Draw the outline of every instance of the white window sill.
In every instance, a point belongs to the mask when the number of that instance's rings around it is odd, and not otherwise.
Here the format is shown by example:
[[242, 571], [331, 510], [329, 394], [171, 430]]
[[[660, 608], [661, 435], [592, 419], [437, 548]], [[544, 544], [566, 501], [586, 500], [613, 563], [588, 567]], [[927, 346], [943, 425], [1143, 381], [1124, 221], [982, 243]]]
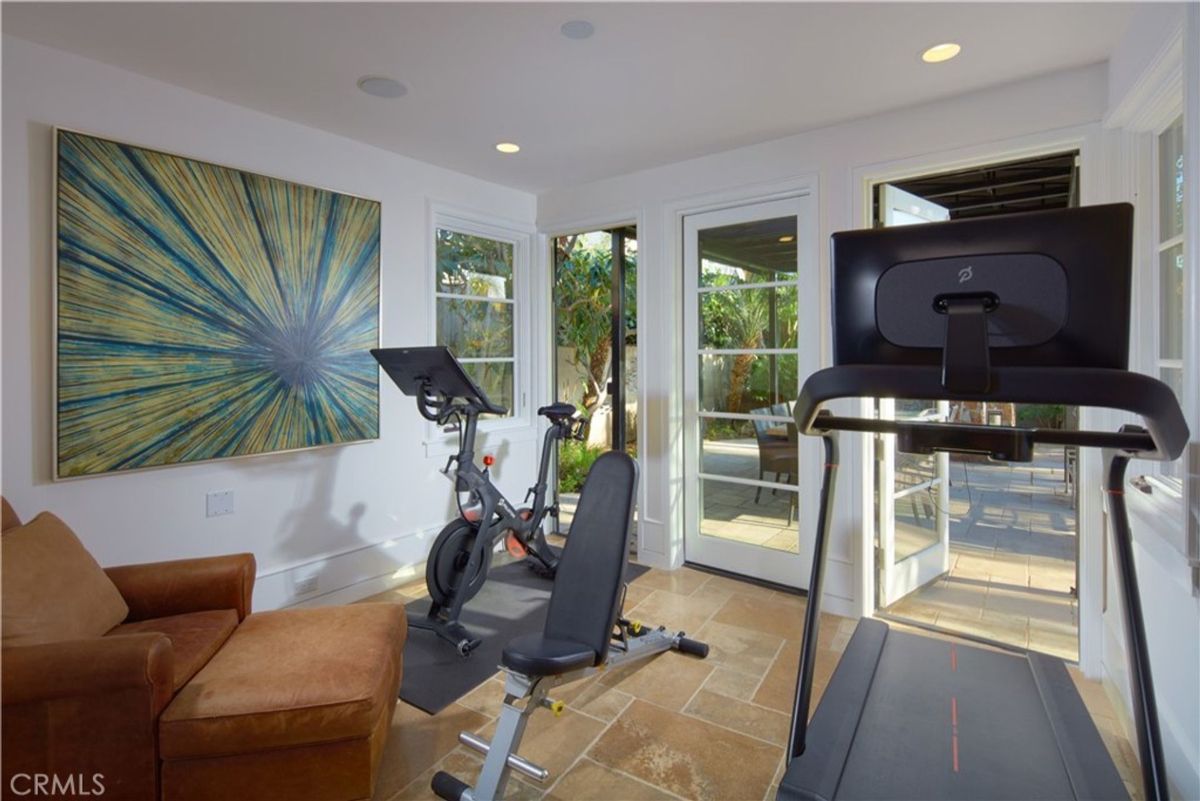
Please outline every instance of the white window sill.
[[1132, 486], [1128, 486], [1125, 493], [1134, 543], [1140, 553], [1154, 560], [1169, 575], [1176, 576], [1181, 583], [1190, 585], [1190, 569], [1188, 565], [1183, 497], [1177, 485], [1169, 479], [1153, 476], [1146, 476], [1153, 491], [1148, 494]]

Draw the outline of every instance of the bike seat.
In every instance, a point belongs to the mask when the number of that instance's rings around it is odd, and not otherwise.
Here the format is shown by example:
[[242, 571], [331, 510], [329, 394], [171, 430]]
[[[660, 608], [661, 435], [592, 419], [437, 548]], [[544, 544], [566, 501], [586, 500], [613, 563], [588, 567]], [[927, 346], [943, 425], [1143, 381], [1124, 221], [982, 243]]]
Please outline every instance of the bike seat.
[[572, 640], [547, 638], [541, 632], [513, 638], [503, 650], [501, 662], [504, 667], [525, 675], [535, 677], [561, 675], [580, 668], [594, 666], [598, 658], [596, 651], [588, 646]]
[[537, 409], [537, 414], [545, 416], [551, 420], [566, 419], [574, 416], [577, 410], [573, 404], [562, 402], [557, 402]]

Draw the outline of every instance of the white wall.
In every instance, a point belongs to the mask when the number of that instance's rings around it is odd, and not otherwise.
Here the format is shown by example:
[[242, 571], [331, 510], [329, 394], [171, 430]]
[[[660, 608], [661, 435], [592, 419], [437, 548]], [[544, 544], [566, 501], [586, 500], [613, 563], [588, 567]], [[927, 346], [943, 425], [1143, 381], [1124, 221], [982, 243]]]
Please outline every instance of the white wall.
[[[3, 37], [2, 490], [25, 518], [47, 508], [67, 520], [103, 565], [246, 551], [256, 554], [260, 572], [256, 609], [294, 603], [293, 580], [319, 573], [317, 595], [352, 587], [325, 600], [342, 599], [382, 589], [390, 577], [405, 578], [424, 558], [430, 535], [450, 516], [451, 486], [435, 472], [445, 457], [425, 456], [425, 426], [411, 402], [388, 383], [381, 390], [381, 437], [378, 441], [294, 454], [257, 457], [55, 483], [51, 482], [52, 125], [64, 126], [235, 167], [372, 198], [382, 201], [382, 340], [385, 345], [429, 343], [428, 292], [429, 202], [447, 203], [531, 229], [536, 200], [529, 194], [501, 187], [19, 39]], [[504, 455], [498, 475], [504, 489], [520, 497], [536, 468], [534, 432], [526, 430], [498, 451]], [[215, 489], [234, 489], [237, 513], [227, 517], [205, 518], [205, 493]]]
[[[943, 162], [986, 157], [1002, 149], [1093, 136], [1107, 104], [1105, 66], [1095, 65], [796, 135], [787, 138], [545, 194], [538, 197], [538, 227], [547, 233], [636, 218], [639, 222], [639, 308], [656, 311], [639, 321], [644, 351], [642, 355], [643, 481], [646, 488], [638, 554], [673, 566], [682, 560], [680, 393], [681, 276], [678, 262], [681, 234], [674, 210], [738, 195], [748, 197], [816, 180], [819, 214], [818, 252], [812, 255], [826, 288], [828, 235], [834, 231], [861, 226], [861, 177], [881, 164], [925, 157]], [[864, 588], [855, 567], [864, 544], [859, 540], [864, 509], [858, 444], [852, 436], [844, 439], [826, 601], [828, 610], [854, 615], [863, 612]], [[827, 331], [828, 304], [822, 295], [822, 331]], [[821, 343], [823, 358], [828, 363], [828, 341]], [[812, 510], [801, 522], [811, 529]], [[807, 574], [797, 583], [807, 585]]]
[[[1135, 263], [1135, 320], [1131, 354], [1136, 368], [1154, 375], [1158, 300], [1152, 293], [1154, 272], [1158, 270], [1152, 199], [1154, 191], [1153, 141], [1158, 131], [1186, 109], [1185, 196], [1185, 251], [1189, 256], [1187, 287], [1190, 328], [1185, 363], [1194, 373], [1200, 352], [1200, 326], [1194, 310], [1200, 309], [1200, 259], [1197, 254], [1200, 190], [1200, 13], [1183, 5], [1147, 7], [1138, 11], [1109, 63], [1109, 106], [1105, 119], [1128, 152], [1124, 198], [1138, 205], [1137, 256]], [[1160, 485], [1152, 496], [1128, 491], [1136, 566], [1168, 776], [1175, 798], [1200, 799], [1200, 598], [1193, 592], [1191, 571], [1187, 562], [1183, 503]], [[1122, 718], [1128, 738], [1134, 742], [1125, 632], [1115, 574], [1110, 568], [1103, 625], [1102, 671], [1106, 688]], [[1183, 403], [1192, 433], [1192, 449], [1200, 447], [1200, 401], [1194, 388], [1200, 381], [1198, 375]], [[1129, 476], [1155, 472], [1153, 464], [1133, 462]], [[1107, 557], [1111, 566], [1114, 558], [1110, 547]]]

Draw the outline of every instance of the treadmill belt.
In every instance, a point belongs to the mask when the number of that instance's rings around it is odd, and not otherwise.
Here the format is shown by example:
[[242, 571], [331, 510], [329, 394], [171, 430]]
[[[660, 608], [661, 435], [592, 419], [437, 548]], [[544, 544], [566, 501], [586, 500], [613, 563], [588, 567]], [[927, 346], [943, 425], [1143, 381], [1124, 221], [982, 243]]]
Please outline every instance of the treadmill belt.
[[850, 643], [809, 728], [806, 753], [791, 763], [781, 787], [779, 799], [993, 799], [1000, 801], [1015, 799], [1127, 798], [1125, 788], [1061, 661], [1039, 659], [1037, 677], [1028, 658], [892, 630], [878, 621], [863, 620]]

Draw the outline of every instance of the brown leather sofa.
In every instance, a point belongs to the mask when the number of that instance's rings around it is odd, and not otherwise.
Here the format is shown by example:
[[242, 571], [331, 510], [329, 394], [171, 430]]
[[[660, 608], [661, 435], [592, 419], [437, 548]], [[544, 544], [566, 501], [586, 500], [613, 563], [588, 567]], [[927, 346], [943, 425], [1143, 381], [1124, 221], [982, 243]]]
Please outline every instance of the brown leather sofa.
[[67, 526], [47, 512], [24, 524], [3, 501], [3, 569], [2, 732], [4, 799], [26, 797], [42, 775], [82, 790], [111, 799], [311, 801], [370, 798], [397, 697], [407, 625], [401, 606], [370, 604], [250, 613], [256, 561], [247, 554], [100, 569]]

